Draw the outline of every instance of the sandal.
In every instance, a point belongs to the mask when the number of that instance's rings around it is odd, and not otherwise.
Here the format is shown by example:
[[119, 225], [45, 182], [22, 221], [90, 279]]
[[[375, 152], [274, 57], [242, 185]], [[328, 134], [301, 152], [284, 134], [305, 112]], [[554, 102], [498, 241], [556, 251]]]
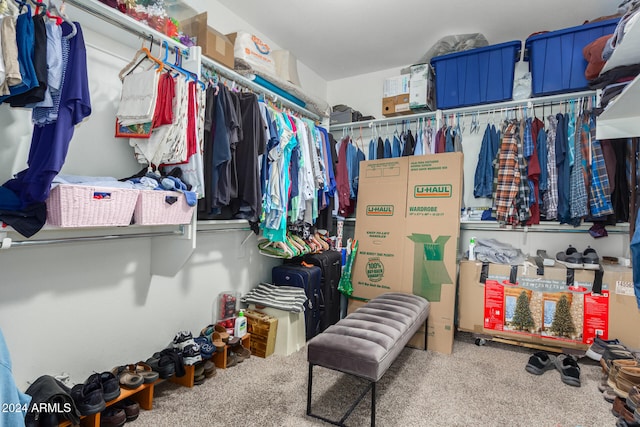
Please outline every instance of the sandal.
[[135, 389], [144, 383], [144, 378], [139, 374], [134, 371], [130, 370], [128, 366], [119, 366], [114, 368], [111, 372], [118, 378], [121, 386], [130, 389]]
[[154, 382], [159, 379], [159, 373], [153, 370], [151, 366], [144, 362], [141, 361], [134, 365], [133, 364], [128, 366], [129, 370], [138, 374], [141, 375], [145, 384]]
[[220, 335], [220, 337], [224, 343], [227, 343], [229, 339], [229, 333], [228, 333], [226, 328], [223, 326], [219, 324], [215, 324], [214, 327], [215, 331]]

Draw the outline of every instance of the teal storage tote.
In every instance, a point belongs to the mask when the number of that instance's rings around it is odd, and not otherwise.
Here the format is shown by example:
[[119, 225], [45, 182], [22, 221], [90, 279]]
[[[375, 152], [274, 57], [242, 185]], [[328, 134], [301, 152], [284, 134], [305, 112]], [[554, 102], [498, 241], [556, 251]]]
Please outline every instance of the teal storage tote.
[[619, 19], [616, 18], [540, 34], [529, 37], [525, 43], [525, 60], [528, 60], [532, 78], [532, 96], [539, 96], [584, 90], [588, 89], [588, 82], [585, 76], [585, 70], [588, 64], [583, 55], [583, 48], [600, 37], [614, 32]]
[[521, 41], [508, 42], [469, 50], [435, 57], [430, 60], [435, 71], [436, 91], [436, 103], [438, 109], [446, 109], [511, 100], [512, 96], [515, 64], [520, 59]]

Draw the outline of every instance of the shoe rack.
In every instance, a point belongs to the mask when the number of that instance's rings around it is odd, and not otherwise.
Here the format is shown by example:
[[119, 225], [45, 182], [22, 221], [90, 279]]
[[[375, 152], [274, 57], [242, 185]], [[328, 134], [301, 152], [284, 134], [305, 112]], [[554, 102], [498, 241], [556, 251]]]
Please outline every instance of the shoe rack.
[[[121, 387], [121, 392], [119, 397], [106, 403], [107, 407], [127, 398], [130, 398], [139, 403], [140, 409], [151, 410], [153, 405], [154, 385], [163, 380], [157, 380], [156, 382], [142, 385], [135, 389], [126, 389]], [[99, 411], [98, 413], [81, 417], [80, 424], [81, 427], [100, 427], [101, 421], [101, 414]], [[70, 421], [66, 420], [59, 424], [59, 427], [67, 427], [72, 425]]]
[[[225, 350], [221, 352], [216, 351], [213, 356], [212, 359], [217, 368], [223, 369], [227, 369], [228, 357], [228, 353], [230, 346], [225, 345]], [[248, 333], [241, 338], [241, 343], [244, 348], [250, 349], [250, 334]]]

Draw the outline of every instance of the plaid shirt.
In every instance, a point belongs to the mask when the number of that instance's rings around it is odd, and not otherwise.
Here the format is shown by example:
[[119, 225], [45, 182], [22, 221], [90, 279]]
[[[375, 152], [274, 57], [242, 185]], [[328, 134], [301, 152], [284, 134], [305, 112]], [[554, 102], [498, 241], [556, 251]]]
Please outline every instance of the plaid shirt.
[[602, 217], [613, 214], [614, 212], [611, 202], [611, 198], [609, 182], [601, 146], [599, 141], [595, 139], [595, 121], [592, 120], [590, 124], [590, 131], [592, 142], [592, 158], [591, 167], [592, 177], [590, 189], [590, 203], [591, 215], [595, 218]]
[[544, 195], [544, 207], [546, 210], [546, 220], [553, 220], [557, 218], [558, 204], [557, 170], [556, 165], [555, 144], [557, 125], [557, 120], [554, 115], [549, 115], [548, 120], [549, 124], [547, 134], [547, 171], [548, 177], [547, 186], [547, 190]]
[[[574, 164], [571, 170], [570, 181], [570, 208], [572, 223], [577, 226], [583, 217], [588, 216], [588, 208], [587, 193], [585, 181], [585, 175], [583, 172], [583, 147], [588, 145], [590, 136], [588, 126], [589, 116], [586, 114], [579, 117], [577, 121], [578, 124], [576, 136], [574, 139], [575, 144], [574, 153]], [[586, 133], [583, 125], [586, 121], [587, 126]]]
[[523, 183], [526, 188], [526, 180], [522, 179], [520, 164], [518, 158], [522, 157], [518, 123], [514, 121], [508, 124], [504, 131], [498, 155], [494, 160], [494, 202], [492, 207], [496, 220], [501, 224], [517, 222], [518, 218], [516, 200], [519, 196], [520, 188]]

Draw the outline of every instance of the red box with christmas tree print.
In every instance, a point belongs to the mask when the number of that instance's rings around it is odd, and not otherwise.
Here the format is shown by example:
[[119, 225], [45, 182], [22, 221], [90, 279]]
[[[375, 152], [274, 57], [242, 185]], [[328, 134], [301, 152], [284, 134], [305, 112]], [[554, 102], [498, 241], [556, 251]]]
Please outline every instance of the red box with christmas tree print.
[[605, 288], [599, 293], [592, 292], [596, 272], [587, 270], [568, 270], [563, 266], [545, 267], [543, 272], [530, 264], [515, 266], [492, 264], [484, 266], [481, 262], [461, 261], [459, 284], [459, 308], [458, 323], [459, 329], [513, 340], [557, 347], [586, 350], [596, 334], [607, 340], [609, 332], [609, 290]]

